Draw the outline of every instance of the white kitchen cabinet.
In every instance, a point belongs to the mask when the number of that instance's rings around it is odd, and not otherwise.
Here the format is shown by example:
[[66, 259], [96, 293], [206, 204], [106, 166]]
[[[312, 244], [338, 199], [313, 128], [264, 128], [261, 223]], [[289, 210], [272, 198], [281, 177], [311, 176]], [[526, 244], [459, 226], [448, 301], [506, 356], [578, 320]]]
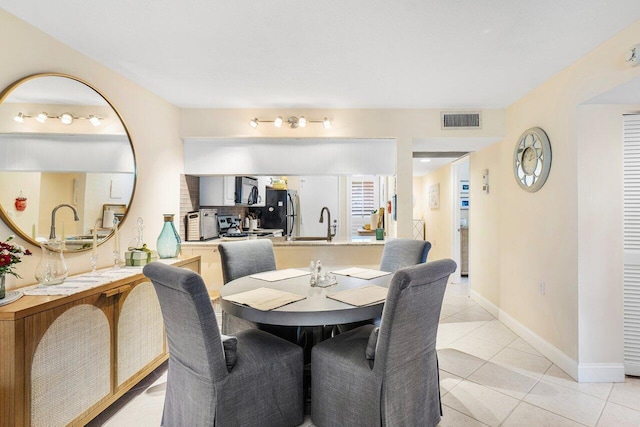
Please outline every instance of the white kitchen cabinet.
[[270, 188], [272, 181], [272, 176], [258, 176], [258, 202], [252, 206], [257, 207], [264, 207], [266, 204], [266, 187], [269, 186]]
[[208, 176], [200, 178], [200, 206], [231, 206], [235, 205], [235, 176]]

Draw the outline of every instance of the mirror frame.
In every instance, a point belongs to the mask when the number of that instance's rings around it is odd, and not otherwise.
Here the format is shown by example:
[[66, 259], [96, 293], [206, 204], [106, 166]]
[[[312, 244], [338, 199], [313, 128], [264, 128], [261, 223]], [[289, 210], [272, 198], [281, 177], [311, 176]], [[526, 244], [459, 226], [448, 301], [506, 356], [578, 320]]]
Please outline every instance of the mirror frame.
[[[128, 128], [123, 118], [117, 109], [105, 95], [91, 84], [81, 78], [63, 73], [48, 72], [29, 75], [18, 80], [12, 83], [0, 92], [0, 104], [2, 104], [10, 94], [20, 86], [28, 81], [43, 77], [61, 77], [70, 79], [82, 84], [91, 89], [104, 99], [104, 100], [113, 110], [120, 121], [128, 138], [132, 153], [134, 166], [133, 179], [133, 187], [130, 200], [121, 222], [118, 225], [119, 229], [126, 219], [134, 199], [137, 186], [137, 176], [138, 168], [135, 150], [132, 138]], [[22, 239], [35, 246], [40, 248], [40, 243], [38, 242], [16, 225], [0, 203], [0, 219], [14, 232]], [[81, 253], [91, 250], [91, 246], [74, 250], [65, 249], [64, 253]], [[112, 230], [106, 237], [98, 241], [98, 245], [105, 243], [113, 236], [114, 232]]]

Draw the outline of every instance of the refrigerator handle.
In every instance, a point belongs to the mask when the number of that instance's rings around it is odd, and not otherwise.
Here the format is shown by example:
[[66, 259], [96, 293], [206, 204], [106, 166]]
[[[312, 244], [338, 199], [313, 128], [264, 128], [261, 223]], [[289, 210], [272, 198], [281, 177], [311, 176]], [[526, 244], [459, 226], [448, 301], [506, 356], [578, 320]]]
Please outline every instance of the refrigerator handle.
[[291, 196], [291, 193], [287, 192], [287, 196], [291, 207], [291, 220], [292, 218], [290, 230], [288, 230], [288, 236], [292, 236], [294, 231], [296, 218], [295, 205]]

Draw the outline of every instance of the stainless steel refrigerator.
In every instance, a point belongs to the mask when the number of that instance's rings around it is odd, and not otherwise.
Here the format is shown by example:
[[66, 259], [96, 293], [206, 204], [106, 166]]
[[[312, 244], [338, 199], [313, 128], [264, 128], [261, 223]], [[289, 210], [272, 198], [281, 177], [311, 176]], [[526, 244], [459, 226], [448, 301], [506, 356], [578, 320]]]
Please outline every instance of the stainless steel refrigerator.
[[299, 204], [297, 192], [292, 190], [277, 190], [266, 188], [266, 202], [265, 207], [261, 208], [260, 220], [261, 228], [270, 229], [283, 229], [283, 236], [297, 236], [299, 232]]

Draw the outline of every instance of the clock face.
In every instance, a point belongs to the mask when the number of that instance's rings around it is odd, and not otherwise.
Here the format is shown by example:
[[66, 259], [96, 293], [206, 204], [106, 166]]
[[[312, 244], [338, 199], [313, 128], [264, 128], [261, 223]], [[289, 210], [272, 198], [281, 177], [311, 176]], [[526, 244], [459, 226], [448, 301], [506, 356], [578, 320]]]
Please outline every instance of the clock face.
[[544, 184], [549, 174], [551, 163], [551, 148], [549, 140], [545, 132], [540, 128], [531, 128], [523, 133], [520, 137], [514, 151], [514, 172], [516, 180], [522, 189], [531, 192], [538, 191]]

